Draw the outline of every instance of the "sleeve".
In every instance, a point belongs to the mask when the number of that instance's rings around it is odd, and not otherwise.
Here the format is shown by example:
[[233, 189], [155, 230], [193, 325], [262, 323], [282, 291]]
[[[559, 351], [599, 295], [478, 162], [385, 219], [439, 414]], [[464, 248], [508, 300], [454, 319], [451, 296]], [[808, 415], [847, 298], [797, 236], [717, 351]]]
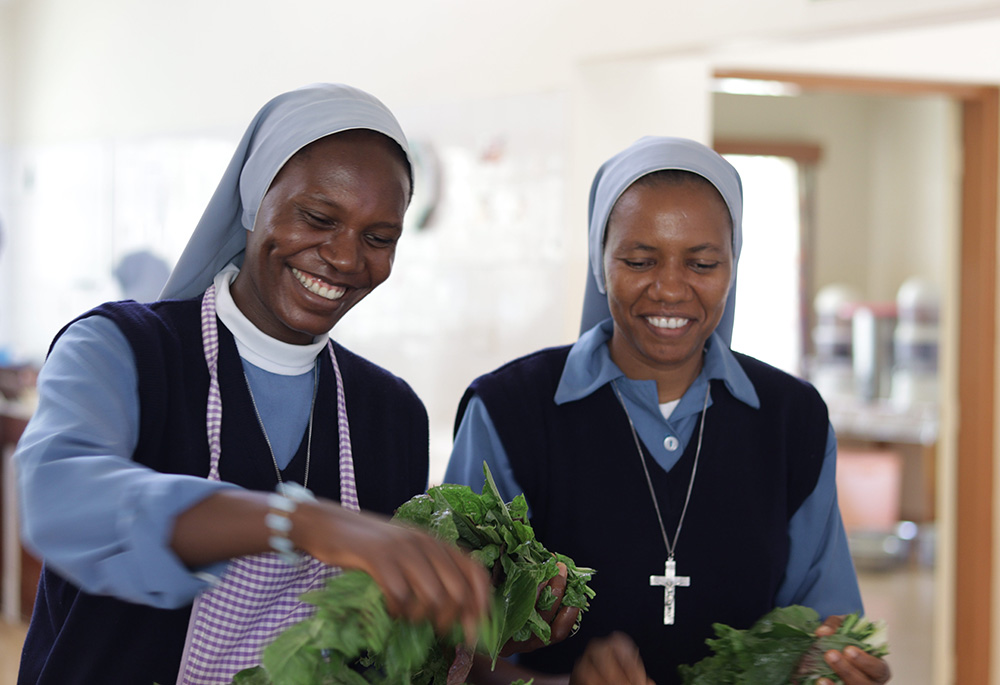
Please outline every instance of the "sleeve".
[[452, 452], [444, 477], [444, 482], [470, 486], [475, 492], [480, 492], [485, 482], [483, 463], [487, 464], [493, 476], [500, 494], [504, 501], [510, 502], [523, 490], [515, 479], [508, 457], [484, 402], [476, 395], [470, 399], [457, 431]]
[[224, 570], [225, 563], [193, 571], [182, 564], [168, 546], [175, 516], [220, 489], [236, 486], [196, 477], [160, 473], [131, 461], [138, 438], [139, 415], [137, 374], [132, 349], [118, 327], [107, 318], [92, 316], [72, 324], [54, 345], [38, 377], [39, 402], [14, 455], [18, 483], [21, 526], [24, 543], [54, 569], [86, 591], [162, 608], [182, 607]]
[[836, 440], [834, 429], [830, 425], [823, 465], [816, 487], [789, 522], [790, 554], [785, 577], [777, 594], [776, 602], [778, 606], [798, 604], [813, 607], [822, 617], [864, 611], [856, 575], [838, 505], [835, 477], [836, 469]]

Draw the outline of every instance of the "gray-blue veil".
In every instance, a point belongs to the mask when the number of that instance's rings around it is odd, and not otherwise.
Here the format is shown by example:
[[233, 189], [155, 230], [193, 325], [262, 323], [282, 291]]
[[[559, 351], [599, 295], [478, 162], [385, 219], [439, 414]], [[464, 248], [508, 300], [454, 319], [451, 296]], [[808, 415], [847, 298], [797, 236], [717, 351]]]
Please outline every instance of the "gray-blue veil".
[[244, 134], [215, 192], [160, 294], [160, 299], [197, 297], [208, 287], [221, 269], [245, 251], [247, 230], [253, 230], [257, 211], [266, 192], [279, 170], [299, 149], [325, 136], [352, 129], [374, 130], [388, 136], [401, 146], [413, 166], [406, 137], [395, 117], [382, 102], [364, 91], [342, 84], [313, 84], [276, 96], [260, 109]]
[[686, 170], [704, 177], [717, 188], [731, 213], [733, 228], [733, 251], [734, 259], [728, 297], [723, 316], [716, 330], [727, 345], [731, 343], [735, 306], [735, 293], [738, 261], [742, 244], [742, 185], [740, 177], [735, 168], [721, 156], [703, 144], [683, 138], [650, 136], [642, 138], [609, 159], [600, 167], [592, 183], [588, 206], [590, 267], [588, 271], [580, 329], [581, 333], [611, 316], [607, 300], [603, 268], [604, 239], [609, 216], [617, 200], [628, 187], [639, 178], [655, 171], [670, 169]]

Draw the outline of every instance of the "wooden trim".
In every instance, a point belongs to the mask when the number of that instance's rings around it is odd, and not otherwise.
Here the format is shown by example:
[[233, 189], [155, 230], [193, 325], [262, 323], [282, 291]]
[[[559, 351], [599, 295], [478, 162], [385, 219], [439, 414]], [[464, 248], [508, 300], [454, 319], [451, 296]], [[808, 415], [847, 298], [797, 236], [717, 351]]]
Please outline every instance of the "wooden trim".
[[992, 564], [994, 487], [993, 468], [995, 441], [993, 422], [995, 412], [996, 284], [998, 153], [1000, 130], [1000, 96], [997, 88], [981, 89], [978, 97], [965, 100], [962, 113], [963, 165], [959, 343], [958, 390], [960, 412], [958, 421], [957, 464], [955, 598], [955, 683], [990, 683], [991, 661]]
[[713, 143], [713, 148], [720, 154], [755, 155], [789, 157], [801, 164], [815, 164], [821, 159], [822, 148], [818, 145], [809, 143], [799, 143], [784, 141], [765, 141], [738, 139], [716, 139]]
[[976, 99], [983, 88], [990, 88], [986, 85], [962, 83], [833, 76], [787, 72], [774, 72], [736, 69], [719, 69], [714, 72], [714, 77], [720, 79], [726, 78], [752, 80], [776, 81], [797, 86], [806, 91], [815, 92], [836, 92], [862, 95], [903, 96], [912, 96], [943, 95], [961, 100]]
[[863, 78], [742, 70], [716, 70], [715, 77], [772, 80], [795, 84], [804, 90], [890, 96], [915, 96], [944, 95], [961, 103], [963, 168], [959, 281], [958, 403], [960, 407], [957, 430], [956, 514], [954, 652], [953, 683], [989, 683], [991, 674], [993, 545], [995, 431], [994, 426], [996, 387], [996, 288], [998, 213], [998, 188], [1000, 176], [1000, 89], [992, 85]]

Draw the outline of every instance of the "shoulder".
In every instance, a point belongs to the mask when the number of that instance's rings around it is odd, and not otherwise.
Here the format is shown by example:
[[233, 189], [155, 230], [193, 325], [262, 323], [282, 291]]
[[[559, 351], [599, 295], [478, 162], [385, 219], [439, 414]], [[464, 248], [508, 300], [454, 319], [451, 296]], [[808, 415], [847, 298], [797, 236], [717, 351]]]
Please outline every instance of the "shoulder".
[[460, 401], [456, 416], [455, 431], [460, 424], [470, 401], [475, 396], [480, 397], [493, 419], [514, 408], [534, 413], [529, 407], [548, 406], [553, 397], [568, 355], [572, 346], [566, 345], [541, 349], [508, 362], [490, 372], [477, 377], [466, 390]]
[[733, 355], [752, 383], [759, 395], [785, 397], [799, 401], [807, 401], [821, 404], [825, 404], [815, 387], [807, 381], [745, 354], [733, 352]]
[[124, 331], [161, 328], [172, 329], [199, 321], [201, 299], [197, 298], [188, 300], [167, 300], [148, 303], [140, 303], [130, 300], [107, 302], [92, 309], [78, 317], [70, 325], [80, 320], [95, 316], [101, 316], [112, 320]]
[[111, 328], [99, 322], [103, 319], [112, 322], [117, 330], [134, 349], [138, 345], [148, 345], [171, 336], [179, 336], [183, 328], [197, 327], [200, 308], [200, 299], [164, 301], [144, 304], [129, 300], [104, 303], [82, 314], [67, 324], [56, 334], [53, 345], [69, 332], [70, 336], [85, 334], [109, 335]]
[[567, 359], [571, 346], [566, 345], [541, 349], [508, 362], [494, 370], [477, 378], [473, 383], [474, 387], [505, 385], [525, 383], [538, 384], [542, 379], [553, 378], [557, 382]]

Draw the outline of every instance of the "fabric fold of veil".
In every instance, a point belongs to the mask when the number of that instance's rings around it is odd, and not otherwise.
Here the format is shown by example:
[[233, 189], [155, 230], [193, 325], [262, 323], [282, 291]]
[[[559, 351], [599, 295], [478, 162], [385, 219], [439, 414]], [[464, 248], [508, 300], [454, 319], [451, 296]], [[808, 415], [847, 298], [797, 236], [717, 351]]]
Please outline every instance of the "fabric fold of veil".
[[590, 267], [587, 274], [580, 331], [582, 333], [611, 316], [607, 301], [603, 267], [604, 240], [608, 219], [617, 200], [628, 187], [639, 178], [655, 171], [673, 169], [689, 171], [704, 177], [716, 187], [728, 207], [733, 222], [733, 265], [728, 297], [723, 316], [716, 330], [727, 344], [731, 343], [735, 306], [737, 266], [742, 244], [742, 182], [736, 169], [715, 151], [700, 143], [683, 138], [646, 136], [609, 159], [600, 167], [592, 183], [588, 206]]
[[260, 109], [246, 130], [218, 186], [182, 254], [160, 294], [160, 299], [183, 299], [201, 295], [224, 266], [244, 252], [246, 243], [245, 231], [253, 229], [257, 211], [272, 180], [287, 160], [302, 147], [327, 135], [353, 129], [368, 129], [384, 134], [399, 144], [412, 164], [407, 140], [396, 118], [382, 102], [364, 91], [342, 84], [313, 84], [274, 97]]

